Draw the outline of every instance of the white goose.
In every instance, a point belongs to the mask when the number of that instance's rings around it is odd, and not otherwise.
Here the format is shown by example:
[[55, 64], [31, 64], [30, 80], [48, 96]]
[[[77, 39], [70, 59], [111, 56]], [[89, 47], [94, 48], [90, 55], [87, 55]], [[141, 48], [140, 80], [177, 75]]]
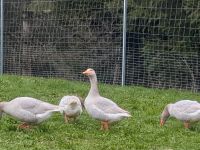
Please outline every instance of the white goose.
[[83, 74], [88, 76], [91, 84], [91, 87], [89, 92], [85, 100], [84, 104], [85, 108], [90, 116], [94, 117], [93, 118], [101, 121], [101, 129], [108, 130], [109, 126], [109, 123], [118, 121], [126, 117], [131, 117], [131, 116], [128, 111], [124, 110], [121, 108], [115, 103], [109, 99], [100, 96], [98, 89], [97, 82], [97, 77], [95, 71], [92, 69], [90, 68], [83, 72]]
[[80, 114], [81, 116], [82, 111], [82, 107], [80, 99], [76, 96], [64, 96], [61, 100], [59, 104], [59, 106], [64, 107], [65, 105], [66, 109], [65, 111], [61, 111], [61, 112], [64, 116], [65, 123], [69, 121], [70, 118], [73, 118], [75, 120]]
[[173, 104], [168, 104], [164, 109], [161, 115], [160, 124], [162, 126], [164, 125], [166, 121], [169, 117], [170, 116], [174, 117], [179, 120], [183, 121], [184, 123], [185, 128], [189, 128], [189, 124], [190, 122], [199, 121], [200, 119], [200, 103], [196, 101], [188, 100], [181, 100]]
[[0, 102], [0, 118], [2, 115], [2, 113], [4, 113], [8, 114], [13, 117], [23, 122], [25, 122], [18, 126], [20, 128], [27, 128], [31, 127], [28, 125], [33, 124], [38, 124], [48, 119], [52, 114], [54, 112], [64, 111], [66, 108], [51, 104], [34, 98], [28, 97], [19, 97], [7, 102]]

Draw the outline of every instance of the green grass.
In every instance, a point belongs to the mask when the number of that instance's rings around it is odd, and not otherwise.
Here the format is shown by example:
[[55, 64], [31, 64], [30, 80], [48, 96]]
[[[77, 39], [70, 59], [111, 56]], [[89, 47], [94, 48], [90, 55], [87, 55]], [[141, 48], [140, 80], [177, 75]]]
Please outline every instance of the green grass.
[[[26, 149], [37, 150], [51, 150], [67, 149], [76, 150], [114, 150], [118, 149], [123, 150], [137, 149], [152, 150], [186, 150], [190, 149], [192, 150], [199, 149], [200, 145], [199, 141], [200, 137], [200, 123], [193, 123], [191, 129], [185, 129], [182, 124], [183, 123], [172, 118], [169, 119], [164, 127], [159, 127], [159, 117], [161, 112], [166, 104], [181, 99], [191, 99], [200, 100], [200, 94], [187, 91], [181, 91], [173, 89], [169, 90], [152, 89], [139, 87], [125, 87], [100, 84], [99, 88], [102, 95], [111, 99], [122, 107], [131, 112], [133, 117], [114, 124], [113, 124], [109, 132], [100, 131], [100, 123], [97, 121], [89, 117], [85, 111], [75, 123], [64, 124], [63, 118], [59, 113], [55, 113], [50, 119], [37, 126], [35, 126], [29, 130], [25, 130], [17, 129], [17, 125], [21, 122], [15, 120], [8, 115], [4, 115], [0, 121], [0, 150], [7, 149], [18, 149], [22, 150]], [[86, 98], [90, 86], [89, 83], [78, 82], [55, 79], [50, 79], [4, 75], [0, 77], [0, 101], [8, 101], [16, 97], [23, 96], [28, 96], [40, 99], [57, 105], [62, 96], [70, 94], [74, 94]]]

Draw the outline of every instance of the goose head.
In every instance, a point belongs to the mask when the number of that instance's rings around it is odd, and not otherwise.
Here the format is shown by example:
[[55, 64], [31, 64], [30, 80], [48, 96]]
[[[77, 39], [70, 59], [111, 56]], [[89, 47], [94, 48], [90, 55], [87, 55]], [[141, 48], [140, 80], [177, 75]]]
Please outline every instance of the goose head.
[[92, 95], [95, 96], [93, 95], [99, 96], [99, 93], [97, 83], [97, 77], [94, 69], [90, 68], [89, 68], [82, 73], [87, 76], [88, 76], [89, 79], [91, 84], [91, 87], [89, 92], [88, 95]]
[[71, 102], [69, 105], [72, 107], [70, 108], [74, 108], [79, 104], [75, 101]]
[[96, 75], [95, 71], [93, 70], [95, 69], [89, 68], [87, 69], [82, 73], [85, 75], [89, 77], [92, 76]]
[[164, 109], [161, 115], [160, 122], [160, 126], [163, 126], [168, 118], [169, 118], [170, 114], [169, 112], [169, 108], [171, 104], [168, 104]]

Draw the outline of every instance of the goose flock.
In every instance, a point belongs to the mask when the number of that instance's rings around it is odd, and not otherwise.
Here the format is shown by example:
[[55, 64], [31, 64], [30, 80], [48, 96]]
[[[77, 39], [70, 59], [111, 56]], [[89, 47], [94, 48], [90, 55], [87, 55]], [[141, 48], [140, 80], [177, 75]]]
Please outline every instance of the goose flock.
[[73, 119], [74, 120], [81, 115], [84, 106], [88, 114], [93, 118], [97, 120], [101, 121], [101, 130], [109, 130], [109, 124], [113, 122], [119, 121], [127, 117], [131, 117], [131, 114], [127, 111], [121, 108], [115, 103], [111, 100], [103, 97], [99, 94], [97, 82], [97, 78], [96, 74], [94, 70], [89, 68], [82, 73], [87, 76], [88, 76], [90, 81], [91, 87], [83, 105], [79, 97], [72, 95], [68, 95], [63, 97], [58, 105], [51, 104], [47, 102], [30, 97], [18, 97], [8, 102], [0, 102], [0, 118], [4, 112], [5, 113], [22, 122], [17, 128], [30, 128], [30, 126], [34, 124], [38, 124], [46, 120], [55, 112], [60, 112], [64, 117], [65, 124], [66, 123]]
[[[58, 105], [51, 104], [47, 102], [30, 97], [18, 97], [10, 101], [6, 102], [0, 102], [0, 117], [2, 117], [2, 114], [5, 113], [22, 122], [17, 128], [30, 128], [30, 126], [34, 124], [38, 124], [50, 118], [53, 113], [59, 112], [63, 115], [65, 124], [71, 120], [75, 120], [81, 115], [83, 111], [83, 106], [88, 114], [93, 118], [101, 122], [100, 130], [108, 130], [111, 123], [120, 121], [125, 118], [131, 117], [130, 112], [119, 107], [116, 103], [111, 100], [100, 95], [98, 87], [98, 83], [97, 76], [94, 69], [89, 68], [82, 73], [89, 78], [90, 84], [90, 89], [88, 94], [83, 103], [78, 96], [70, 95], [64, 96], [60, 101]], [[185, 128], [190, 128], [190, 122], [200, 121], [200, 103], [196, 101], [188, 100], [181, 100], [173, 104], [166, 105], [161, 115], [160, 120], [160, 124], [162, 127], [170, 116], [182, 121]]]

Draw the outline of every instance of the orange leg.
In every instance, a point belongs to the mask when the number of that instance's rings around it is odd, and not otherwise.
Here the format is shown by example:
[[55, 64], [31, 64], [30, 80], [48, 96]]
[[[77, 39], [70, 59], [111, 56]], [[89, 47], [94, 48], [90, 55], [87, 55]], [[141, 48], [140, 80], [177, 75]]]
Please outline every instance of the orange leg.
[[162, 118], [160, 121], [160, 126], [162, 126], [166, 123], [165, 122]]
[[18, 127], [18, 128], [25, 129], [30, 128], [30, 125], [25, 122], [25, 123], [20, 124]]
[[65, 123], [68, 123], [69, 119], [67, 115], [65, 113], [64, 116]]
[[106, 121], [104, 125], [104, 129], [107, 130], [109, 129], [109, 125], [107, 121]]
[[101, 126], [100, 130], [103, 130], [104, 128], [104, 124], [105, 123], [101, 122]]
[[108, 121], [102, 121], [101, 124], [101, 130], [108, 130], [109, 128], [109, 126]]
[[189, 128], [189, 122], [184, 122], [184, 126], [185, 128]]

